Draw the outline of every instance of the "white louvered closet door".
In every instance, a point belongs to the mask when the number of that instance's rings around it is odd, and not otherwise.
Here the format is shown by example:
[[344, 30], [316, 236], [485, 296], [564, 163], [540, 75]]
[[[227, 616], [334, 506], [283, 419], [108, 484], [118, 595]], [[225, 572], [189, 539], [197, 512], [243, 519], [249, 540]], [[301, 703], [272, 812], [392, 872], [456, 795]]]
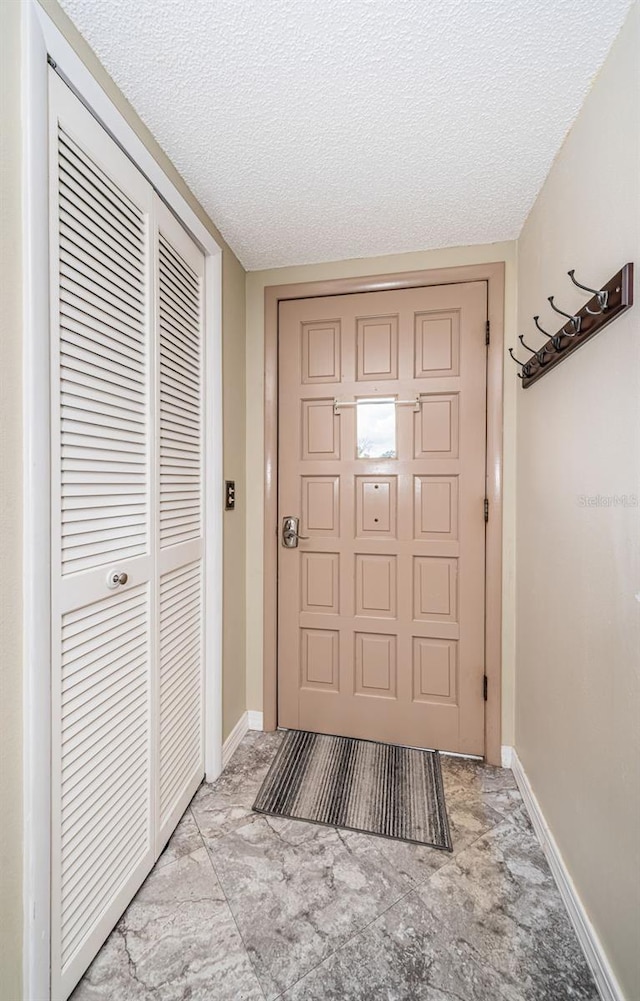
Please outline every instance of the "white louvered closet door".
[[50, 71], [52, 652], [52, 998], [66, 1000], [149, 871], [203, 775], [202, 582], [202, 311], [204, 264], [202, 255], [157, 197], [149, 183], [54, 72]]
[[[152, 188], [54, 72], [50, 70], [51, 324], [52, 636], [52, 998], [66, 998], [150, 868], [154, 855], [153, 798], [153, 686], [154, 586], [150, 333], [152, 301]], [[127, 573], [127, 583], [108, 587], [109, 573]]]
[[159, 591], [158, 604], [159, 642], [159, 763], [158, 834], [160, 846], [167, 840], [198, 785], [204, 772], [203, 669], [203, 378], [204, 256], [167, 208], [158, 201], [156, 213], [157, 291], [156, 324], [159, 355], [157, 368], [158, 400]]

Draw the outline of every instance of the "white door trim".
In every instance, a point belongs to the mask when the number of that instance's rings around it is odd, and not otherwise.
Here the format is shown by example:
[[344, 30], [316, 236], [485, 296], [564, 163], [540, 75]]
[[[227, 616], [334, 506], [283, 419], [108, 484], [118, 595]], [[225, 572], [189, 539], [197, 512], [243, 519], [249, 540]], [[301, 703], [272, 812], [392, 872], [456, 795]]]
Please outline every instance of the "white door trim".
[[221, 309], [222, 248], [158, 164], [36, 0], [27, 0], [22, 7], [22, 39], [23, 203], [23, 413], [23, 692], [23, 790], [24, 858], [23, 997], [48, 999], [50, 995], [50, 703], [50, 439], [49, 435], [48, 192], [47, 154], [48, 56], [147, 178], [205, 252], [205, 309], [206, 461], [205, 508], [206, 532], [205, 559], [205, 767], [207, 780], [215, 780], [222, 767], [222, 352]]

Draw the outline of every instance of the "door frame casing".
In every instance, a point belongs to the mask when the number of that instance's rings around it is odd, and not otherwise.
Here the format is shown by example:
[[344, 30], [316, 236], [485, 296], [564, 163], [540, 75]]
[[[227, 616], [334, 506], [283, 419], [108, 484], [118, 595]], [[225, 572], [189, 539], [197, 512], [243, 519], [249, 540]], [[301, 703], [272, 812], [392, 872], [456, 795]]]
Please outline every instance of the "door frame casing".
[[205, 544], [205, 638], [204, 747], [206, 779], [213, 781], [222, 770], [222, 527], [223, 521], [222, 456], [222, 248], [127, 121], [37, 0], [28, 0], [22, 5], [21, 74], [23, 193], [23, 412], [23, 703], [23, 996], [46, 1000], [50, 995], [50, 920], [51, 764], [50, 609], [51, 605], [50, 538], [49, 283], [48, 56], [57, 64], [74, 90], [142, 172], [205, 254], [205, 460], [207, 471], [204, 500]]
[[278, 373], [279, 303], [286, 300], [482, 281], [487, 283], [487, 314], [491, 332], [487, 353], [487, 412], [486, 493], [489, 503], [489, 519], [485, 527], [485, 671], [487, 678], [487, 699], [485, 703], [485, 761], [501, 766], [502, 658], [502, 570], [503, 394], [504, 311], [505, 299], [505, 262], [493, 262], [369, 276], [342, 278], [269, 286], [264, 291], [264, 463], [263, 690], [263, 726], [266, 731], [277, 727], [278, 557]]

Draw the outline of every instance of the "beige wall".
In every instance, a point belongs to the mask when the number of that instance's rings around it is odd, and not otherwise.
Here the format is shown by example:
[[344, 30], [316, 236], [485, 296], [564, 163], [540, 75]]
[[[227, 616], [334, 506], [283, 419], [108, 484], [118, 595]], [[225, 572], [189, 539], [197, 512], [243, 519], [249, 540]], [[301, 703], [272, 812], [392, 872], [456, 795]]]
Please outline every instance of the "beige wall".
[[[583, 506], [582, 497], [640, 496], [640, 316], [637, 305], [531, 388], [518, 393], [517, 592], [516, 747], [521, 760], [579, 892], [629, 1001], [640, 999], [640, 604], [640, 520], [638, 507]], [[520, 329], [533, 340], [531, 315], [539, 312], [552, 325], [545, 297], [553, 293], [567, 311], [584, 303], [584, 297], [572, 288], [565, 272], [574, 266], [578, 279], [598, 287], [629, 260], [640, 266], [639, 9], [636, 4], [560, 153], [522, 231], [519, 246], [518, 291]]]
[[246, 708], [245, 625], [245, 522], [246, 500], [245, 455], [245, 271], [231, 252], [223, 252], [223, 368], [224, 390], [224, 478], [236, 482], [236, 509], [224, 514], [223, 670], [223, 740], [227, 737]]
[[0, 563], [2, 570], [0, 577], [0, 802], [2, 806], [0, 831], [0, 998], [13, 1001], [20, 996], [21, 972], [22, 900], [21, 696], [22, 690], [21, 637], [21, 341], [20, 335], [21, 313], [20, 254], [21, 238], [20, 195], [20, 92], [16, 84], [20, 70], [20, 6], [8, 0], [2, 0], [0, 7], [0, 96], [1, 177], [0, 182]]
[[[516, 306], [515, 286], [516, 274], [516, 243], [503, 243], [285, 268], [247, 274], [247, 379], [246, 390], [247, 412], [247, 565], [246, 569], [247, 607], [251, 612], [247, 620], [247, 708], [260, 711], [262, 707], [263, 491], [264, 288], [271, 285], [415, 270], [441, 268], [498, 261], [506, 262], [505, 332], [507, 345], [513, 344]], [[514, 601], [515, 483], [515, 387], [509, 379], [505, 387], [503, 588], [504, 617], [503, 624], [503, 728], [502, 743], [512, 744], [513, 732]]]

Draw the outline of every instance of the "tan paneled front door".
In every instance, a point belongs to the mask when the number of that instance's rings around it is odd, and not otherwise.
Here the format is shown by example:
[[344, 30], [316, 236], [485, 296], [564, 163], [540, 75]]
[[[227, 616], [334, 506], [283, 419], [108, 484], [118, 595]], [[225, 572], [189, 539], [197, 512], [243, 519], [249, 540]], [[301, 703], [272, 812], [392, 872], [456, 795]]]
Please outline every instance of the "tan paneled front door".
[[282, 726], [476, 754], [484, 754], [484, 608], [487, 283], [469, 283], [294, 300], [279, 304], [279, 528], [279, 545], [278, 723]]

